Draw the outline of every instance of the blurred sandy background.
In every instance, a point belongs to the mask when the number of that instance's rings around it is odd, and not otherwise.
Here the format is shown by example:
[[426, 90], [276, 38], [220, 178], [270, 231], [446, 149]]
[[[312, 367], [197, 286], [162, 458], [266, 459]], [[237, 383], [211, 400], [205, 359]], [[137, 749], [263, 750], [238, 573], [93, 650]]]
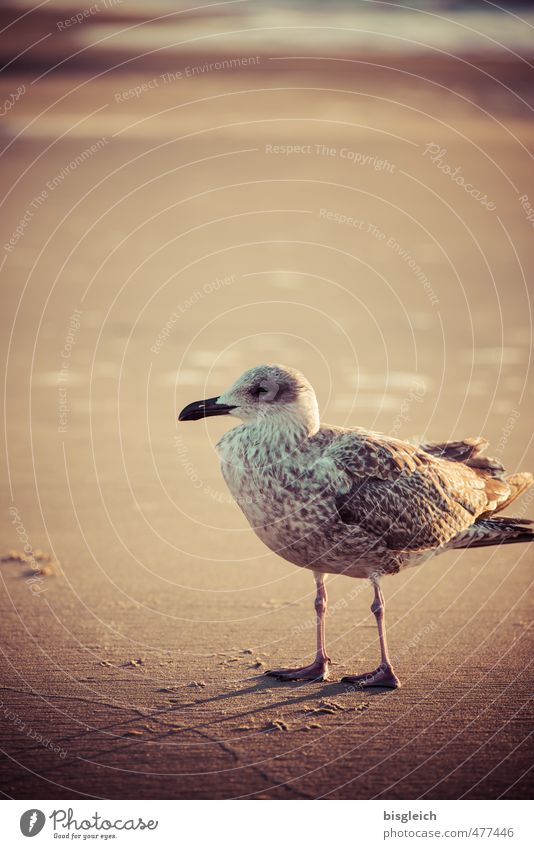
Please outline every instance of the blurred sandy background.
[[[268, 666], [298, 663], [311, 656], [314, 646], [312, 577], [265, 550], [225, 491], [212, 446], [229, 425], [224, 419], [178, 426], [175, 413], [192, 400], [218, 394], [245, 368], [268, 360], [303, 369], [318, 391], [324, 421], [374, 428], [400, 437], [444, 441], [483, 433], [509, 470], [532, 469], [531, 302], [533, 267], [532, 72], [534, 15], [527, 3], [502, 11], [492, 4], [420, 3], [412, 10], [390, 3], [224, 3], [193, 9], [186, 3], [108, 3], [5, 3], [0, 14], [2, 75], [2, 301], [0, 342], [5, 366], [1, 587], [2, 659], [2, 792], [6, 797], [315, 798], [526, 798], [529, 794], [532, 641], [529, 637], [533, 552], [521, 546], [451, 554], [385, 582], [391, 650], [404, 686], [397, 692], [348, 693], [335, 681], [374, 665], [378, 648], [368, 586], [345, 578], [330, 578], [329, 650], [337, 665], [328, 685], [281, 684], [260, 676]], [[513, 513], [534, 517], [534, 499], [527, 495]], [[16, 561], [24, 545], [51, 559]]]

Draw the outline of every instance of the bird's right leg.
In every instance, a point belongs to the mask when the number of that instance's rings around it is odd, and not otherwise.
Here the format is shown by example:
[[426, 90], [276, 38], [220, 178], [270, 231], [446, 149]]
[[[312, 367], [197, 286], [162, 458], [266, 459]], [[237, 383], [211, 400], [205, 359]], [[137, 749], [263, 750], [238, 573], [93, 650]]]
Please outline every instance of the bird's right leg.
[[385, 623], [385, 602], [377, 579], [372, 580], [375, 594], [371, 609], [376, 618], [379, 635], [381, 654], [381, 663], [379, 667], [371, 672], [353, 676], [346, 676], [342, 678], [342, 682], [352, 684], [359, 688], [372, 687], [397, 688], [401, 686], [400, 682], [393, 670], [388, 650]]
[[315, 607], [317, 619], [317, 648], [315, 660], [312, 664], [301, 668], [284, 668], [269, 670], [264, 674], [283, 680], [305, 680], [322, 681], [327, 680], [328, 676], [330, 658], [326, 655], [325, 638], [325, 622], [327, 607], [327, 596], [323, 574], [315, 572], [316, 590]]

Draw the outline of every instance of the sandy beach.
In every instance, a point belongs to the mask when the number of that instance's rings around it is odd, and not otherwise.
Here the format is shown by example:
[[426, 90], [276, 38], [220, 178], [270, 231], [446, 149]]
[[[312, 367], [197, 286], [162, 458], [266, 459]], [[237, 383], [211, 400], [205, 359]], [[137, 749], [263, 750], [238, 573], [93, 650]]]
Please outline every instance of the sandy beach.
[[[272, 360], [300, 368], [316, 387], [324, 422], [367, 427], [406, 439], [442, 441], [483, 434], [508, 470], [533, 470], [531, 372], [532, 221], [534, 132], [523, 64], [518, 60], [381, 56], [292, 59], [244, 50], [203, 55], [208, 67], [232, 56], [242, 64], [185, 73], [200, 64], [192, 54], [103, 75], [98, 64], [42, 74], [42, 67], [17, 67], [1, 81], [3, 102], [20, 92], [4, 116], [1, 348], [5, 371], [5, 438], [0, 563], [2, 794], [7, 798], [180, 798], [345, 799], [528, 798], [532, 791], [532, 587], [534, 552], [525, 545], [451, 553], [385, 581], [390, 648], [404, 686], [399, 691], [355, 691], [339, 683], [343, 675], [375, 668], [378, 646], [369, 585], [343, 577], [329, 578], [328, 646], [335, 665], [329, 683], [281, 683], [263, 676], [267, 668], [308, 662], [314, 651], [313, 576], [275, 557], [254, 535], [224, 487], [213, 445], [231, 424], [224, 419], [179, 425], [175, 415], [188, 402], [219, 394], [247, 367]], [[534, 496], [527, 494], [509, 514], [534, 517]]]

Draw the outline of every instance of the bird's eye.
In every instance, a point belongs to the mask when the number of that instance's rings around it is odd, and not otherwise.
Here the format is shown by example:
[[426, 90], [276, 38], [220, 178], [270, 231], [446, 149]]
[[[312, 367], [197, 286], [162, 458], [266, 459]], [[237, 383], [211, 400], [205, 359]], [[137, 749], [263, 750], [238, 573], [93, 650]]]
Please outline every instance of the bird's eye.
[[262, 395], [266, 394], [269, 390], [265, 387], [260, 385], [260, 386], [255, 387], [252, 391], [254, 396], [259, 397]]

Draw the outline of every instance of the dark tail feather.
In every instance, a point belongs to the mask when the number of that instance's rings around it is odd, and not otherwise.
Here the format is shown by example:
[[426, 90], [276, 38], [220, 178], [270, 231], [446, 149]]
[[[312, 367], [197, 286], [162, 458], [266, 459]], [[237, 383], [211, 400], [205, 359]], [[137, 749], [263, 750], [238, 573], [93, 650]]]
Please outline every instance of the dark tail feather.
[[449, 545], [452, 548], [470, 548], [517, 543], [534, 542], [533, 521], [528, 519], [502, 517], [482, 518], [453, 539]]

